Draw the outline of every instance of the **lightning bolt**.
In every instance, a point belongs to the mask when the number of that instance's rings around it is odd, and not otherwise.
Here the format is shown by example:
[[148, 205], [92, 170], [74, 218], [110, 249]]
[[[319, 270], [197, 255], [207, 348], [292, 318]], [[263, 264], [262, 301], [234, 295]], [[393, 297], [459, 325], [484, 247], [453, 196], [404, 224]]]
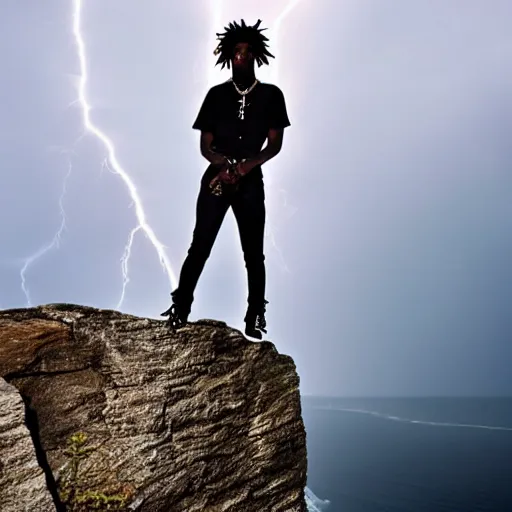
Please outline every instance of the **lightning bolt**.
[[59, 199], [59, 205], [61, 221], [59, 228], [50, 243], [42, 247], [36, 252], [26, 259], [20, 273], [22, 291], [26, 297], [27, 307], [31, 307], [32, 305], [30, 294], [27, 284], [26, 277], [27, 271], [32, 264], [53, 248], [58, 248], [61, 241], [61, 236], [66, 226], [65, 217], [65, 212], [63, 203], [66, 192], [66, 185], [72, 170], [71, 161], [68, 165], [68, 170], [63, 181], [62, 190]]
[[277, 17], [274, 23], [274, 38], [278, 39], [277, 38], [277, 35], [280, 28], [283, 20], [297, 5], [301, 0], [290, 0], [285, 6], [283, 10]]
[[[279, 34], [283, 21], [290, 12], [296, 7], [300, 0], [290, 0], [274, 21], [273, 28], [273, 38], [275, 47], [278, 48], [279, 44]], [[277, 243], [276, 238], [276, 234], [277, 230], [271, 222], [269, 224], [269, 231], [268, 235], [270, 239], [272, 246], [277, 253], [283, 270], [288, 273], [291, 273], [282, 252]], [[277, 82], [278, 74], [279, 69], [278, 64], [276, 64], [271, 75], [272, 81]], [[287, 199], [288, 195], [285, 189], [281, 189], [280, 191], [284, 196], [284, 207], [288, 207]], [[278, 50], [275, 51], [278, 55]]]
[[170, 262], [166, 254], [164, 245], [160, 241], [147, 221], [141, 198], [133, 181], [118, 161], [113, 143], [92, 121], [90, 114], [91, 108], [86, 95], [86, 86], [88, 80], [86, 50], [81, 28], [81, 19], [83, 0], [73, 0], [73, 32], [77, 48], [80, 67], [80, 77], [78, 91], [78, 101], [83, 113], [83, 123], [86, 130], [101, 141], [105, 147], [108, 156], [104, 166], [120, 177], [127, 187], [135, 209], [137, 225], [130, 233], [121, 261], [121, 269], [123, 281], [121, 296], [115, 309], [120, 309], [125, 297], [126, 288], [129, 282], [128, 264], [135, 236], [138, 231], [142, 231], [149, 240], [156, 251], [161, 266], [168, 276], [171, 288], [177, 288], [177, 279]]
[[[288, 273], [292, 273], [288, 266], [282, 252], [276, 242], [276, 236], [277, 230], [270, 224], [268, 235], [273, 247], [277, 253], [279, 257], [281, 264], [282, 269]], [[286, 217], [287, 220], [297, 212], [297, 208], [293, 206], [288, 204], [288, 194], [286, 190], [281, 188], [277, 192], [282, 196], [281, 205], [285, 209], [284, 216], [282, 214], [281, 217]]]
[[[223, 0], [211, 0], [210, 5], [212, 24], [212, 28], [210, 33], [215, 34], [217, 31], [222, 32], [218, 28], [222, 26], [221, 14], [222, 15]], [[207, 82], [208, 82], [208, 87], [212, 87], [214, 83], [216, 71], [213, 66], [209, 67]], [[210, 61], [213, 51], [216, 47], [218, 43], [218, 39], [213, 43], [208, 43], [207, 53], [208, 57], [208, 62]]]

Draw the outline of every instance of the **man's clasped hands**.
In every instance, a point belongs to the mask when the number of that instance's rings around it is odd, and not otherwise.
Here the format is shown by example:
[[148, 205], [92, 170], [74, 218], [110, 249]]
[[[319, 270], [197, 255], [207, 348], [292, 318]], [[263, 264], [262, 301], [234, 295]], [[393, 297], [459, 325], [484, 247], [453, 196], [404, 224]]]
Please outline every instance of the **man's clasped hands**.
[[210, 187], [214, 187], [219, 182], [229, 185], [233, 185], [237, 183], [239, 179], [251, 171], [256, 165], [255, 161], [247, 160], [239, 162], [231, 169], [232, 164], [228, 160], [227, 158], [219, 154], [214, 157], [211, 161], [212, 164], [220, 166], [220, 170], [210, 183]]

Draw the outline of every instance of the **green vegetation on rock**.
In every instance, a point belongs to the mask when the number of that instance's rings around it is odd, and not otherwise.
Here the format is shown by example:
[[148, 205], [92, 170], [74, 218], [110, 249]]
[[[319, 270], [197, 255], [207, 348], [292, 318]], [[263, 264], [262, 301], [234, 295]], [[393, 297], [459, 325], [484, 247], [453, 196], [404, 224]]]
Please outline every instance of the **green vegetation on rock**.
[[65, 504], [68, 511], [72, 512], [103, 511], [126, 511], [134, 495], [134, 489], [128, 485], [120, 484], [99, 490], [88, 489], [80, 479], [79, 468], [82, 461], [99, 447], [87, 445], [88, 436], [83, 432], [79, 432], [70, 436], [67, 441], [68, 448], [64, 452], [71, 460], [63, 475], [58, 480], [58, 490], [61, 501]]

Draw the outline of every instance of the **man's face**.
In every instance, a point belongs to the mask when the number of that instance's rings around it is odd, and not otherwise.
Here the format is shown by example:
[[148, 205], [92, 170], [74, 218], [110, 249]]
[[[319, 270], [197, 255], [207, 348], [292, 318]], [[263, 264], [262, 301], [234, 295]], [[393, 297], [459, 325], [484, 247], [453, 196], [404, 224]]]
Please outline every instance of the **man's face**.
[[251, 52], [251, 46], [247, 43], [241, 42], [236, 45], [234, 49], [233, 62], [233, 66], [239, 68], [249, 68], [254, 60], [254, 58]]

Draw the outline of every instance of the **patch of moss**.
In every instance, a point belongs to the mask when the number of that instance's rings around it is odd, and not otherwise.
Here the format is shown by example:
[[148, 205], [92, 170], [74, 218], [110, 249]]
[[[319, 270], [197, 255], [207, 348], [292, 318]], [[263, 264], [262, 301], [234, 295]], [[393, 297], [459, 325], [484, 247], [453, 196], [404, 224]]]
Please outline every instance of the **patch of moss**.
[[103, 511], [126, 511], [129, 504], [133, 499], [135, 491], [133, 487], [125, 484], [120, 484], [100, 489], [88, 489], [80, 478], [79, 471], [80, 463], [99, 447], [95, 446], [87, 446], [88, 436], [83, 432], [79, 432], [70, 436], [67, 441], [67, 448], [64, 453], [70, 459], [70, 463], [57, 483], [60, 498], [68, 511], [72, 512]]

